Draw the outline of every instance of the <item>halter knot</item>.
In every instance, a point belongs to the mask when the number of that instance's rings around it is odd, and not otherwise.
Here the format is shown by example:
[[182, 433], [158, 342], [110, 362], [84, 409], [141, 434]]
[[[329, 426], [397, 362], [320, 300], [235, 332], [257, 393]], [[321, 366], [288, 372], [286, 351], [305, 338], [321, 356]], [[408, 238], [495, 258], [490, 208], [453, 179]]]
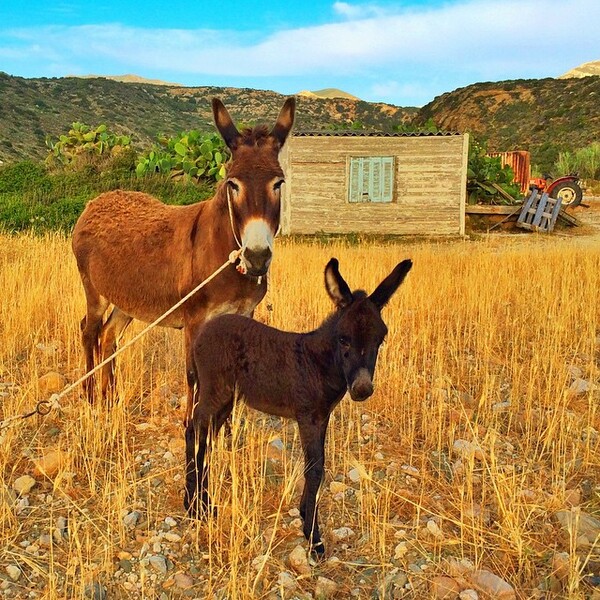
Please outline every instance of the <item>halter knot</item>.
[[231, 264], [235, 264], [235, 263], [240, 257], [242, 253], [242, 249], [237, 249], [239, 250], [234, 250], [229, 254], [229, 258], [228, 259]]

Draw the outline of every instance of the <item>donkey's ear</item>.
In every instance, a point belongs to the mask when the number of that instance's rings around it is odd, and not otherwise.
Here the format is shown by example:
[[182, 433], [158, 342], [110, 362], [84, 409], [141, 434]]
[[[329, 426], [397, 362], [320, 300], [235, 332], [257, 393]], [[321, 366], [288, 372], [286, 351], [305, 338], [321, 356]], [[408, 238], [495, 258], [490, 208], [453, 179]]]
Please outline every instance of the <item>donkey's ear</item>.
[[384, 307], [400, 285], [412, 267], [412, 261], [408, 259], [398, 264], [393, 270], [379, 285], [376, 289], [369, 297], [370, 299], [380, 310]]
[[283, 146], [292, 127], [294, 121], [296, 101], [294, 97], [289, 97], [285, 102], [280, 112], [276, 122], [270, 134], [274, 138], [278, 141], [280, 149]]
[[325, 267], [325, 286], [328, 294], [338, 309], [348, 306], [353, 300], [352, 294], [347, 284], [339, 272], [339, 264], [337, 258], [332, 258]]
[[214, 119], [216, 126], [227, 146], [233, 151], [237, 146], [241, 135], [233, 122], [227, 110], [221, 100], [216, 97], [212, 99], [212, 107]]

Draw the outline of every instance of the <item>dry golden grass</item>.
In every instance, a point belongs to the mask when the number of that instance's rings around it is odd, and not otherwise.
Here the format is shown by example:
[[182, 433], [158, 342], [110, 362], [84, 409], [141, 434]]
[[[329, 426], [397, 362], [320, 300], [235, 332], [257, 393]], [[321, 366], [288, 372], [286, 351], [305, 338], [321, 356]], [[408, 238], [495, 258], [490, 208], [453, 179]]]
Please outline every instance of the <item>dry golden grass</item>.
[[[383, 314], [390, 332], [380, 355], [374, 397], [360, 405], [345, 399], [334, 413], [328, 436], [326, 478], [321, 494], [320, 522], [329, 555], [340, 559], [316, 565], [286, 597], [312, 597], [319, 574], [338, 582], [338, 597], [389, 597], [428, 598], [430, 579], [449, 570], [448, 557], [465, 558], [509, 581], [520, 598], [544, 597], [534, 591], [540, 585], [552, 588], [546, 598], [585, 598], [589, 592], [580, 579], [600, 563], [597, 547], [577, 545], [576, 532], [563, 531], [553, 515], [573, 502], [590, 514], [598, 509], [599, 439], [598, 392], [569, 392], [574, 372], [590, 383], [598, 381], [600, 246], [528, 236], [526, 240], [346, 246], [279, 242], [272, 272], [271, 313], [261, 304], [256, 317], [283, 329], [304, 331], [317, 326], [331, 308], [322, 283], [322, 271], [328, 259], [335, 255], [350, 286], [371, 289], [403, 258], [412, 257], [414, 269]], [[229, 441], [220, 435], [212, 459], [212, 495], [220, 510], [216, 518], [200, 523], [187, 520], [182, 508], [183, 440], [181, 397], [185, 396], [181, 333], [157, 328], [121, 357], [118, 370], [121, 402], [109, 409], [100, 404], [92, 408], [75, 393], [61, 400], [61, 409], [14, 424], [0, 435], [0, 581], [7, 597], [82, 598], [93, 581], [107, 587], [109, 598], [171, 598], [184, 593], [172, 579], [179, 572], [190, 573], [194, 581], [188, 598], [274, 598], [284, 592], [278, 579], [290, 551], [304, 540], [288, 511], [298, 506], [302, 471], [299, 442], [294, 426], [237, 408]], [[40, 398], [39, 377], [55, 370], [72, 382], [83, 372], [78, 329], [85, 301], [67, 239], [0, 236], [0, 419], [30, 410]], [[48, 477], [34, 471], [34, 461], [52, 449], [62, 451], [58, 472]], [[20, 504], [11, 489], [15, 479], [32, 473], [38, 483]], [[452, 449], [456, 439], [475, 443], [478, 451], [462, 458]], [[147, 561], [152, 553], [168, 558], [169, 573], [161, 575]], [[352, 527], [356, 535], [345, 543], [333, 541], [331, 531], [342, 526]], [[568, 552], [566, 573], [553, 574], [553, 553]], [[389, 577], [406, 571], [411, 588], [394, 589]], [[348, 484], [348, 490], [335, 498], [328, 487], [333, 478]], [[122, 517], [135, 509], [141, 514], [137, 526], [128, 529]], [[18, 565], [23, 572], [17, 582], [9, 581], [4, 567]], [[178, 521], [168, 540], [162, 533], [166, 516]], [[68, 536], [55, 533], [57, 519], [67, 518]], [[353, 484], [346, 474], [356, 467], [363, 477]], [[269, 443], [278, 437], [286, 448], [280, 453]]]

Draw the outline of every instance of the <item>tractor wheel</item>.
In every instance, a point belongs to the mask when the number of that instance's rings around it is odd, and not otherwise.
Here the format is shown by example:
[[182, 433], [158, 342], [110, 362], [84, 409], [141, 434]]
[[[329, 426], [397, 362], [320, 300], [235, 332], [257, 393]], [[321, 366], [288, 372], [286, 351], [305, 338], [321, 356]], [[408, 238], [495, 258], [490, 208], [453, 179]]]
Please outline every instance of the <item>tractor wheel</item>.
[[552, 191], [550, 195], [554, 198], [561, 198], [561, 203], [563, 207], [576, 207], [581, 203], [583, 195], [582, 188], [574, 181], [572, 182], [563, 182], [557, 185]]

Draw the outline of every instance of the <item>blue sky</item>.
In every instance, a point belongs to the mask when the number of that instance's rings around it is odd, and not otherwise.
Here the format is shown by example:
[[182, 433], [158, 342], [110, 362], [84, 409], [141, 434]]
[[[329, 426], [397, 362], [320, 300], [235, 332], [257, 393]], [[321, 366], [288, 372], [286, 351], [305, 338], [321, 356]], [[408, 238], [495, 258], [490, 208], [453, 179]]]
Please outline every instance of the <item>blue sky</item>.
[[582, 63], [600, 59], [600, 0], [484, 0], [320, 1], [302, 0], [252, 2], [240, 0], [202, 2], [191, 0], [186, 2], [102, 0], [32, 0], [20, 2], [0, 1], [0, 71], [23, 77], [56, 77], [88, 74], [109, 75], [132, 74], [193, 86], [211, 85], [267, 89], [286, 94], [331, 87], [342, 89], [365, 100], [387, 102], [402, 106], [422, 106], [439, 94], [476, 82], [523, 78], [555, 77]]

